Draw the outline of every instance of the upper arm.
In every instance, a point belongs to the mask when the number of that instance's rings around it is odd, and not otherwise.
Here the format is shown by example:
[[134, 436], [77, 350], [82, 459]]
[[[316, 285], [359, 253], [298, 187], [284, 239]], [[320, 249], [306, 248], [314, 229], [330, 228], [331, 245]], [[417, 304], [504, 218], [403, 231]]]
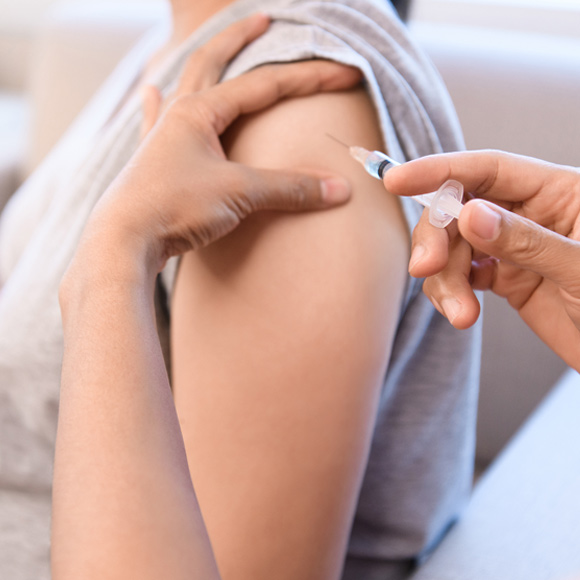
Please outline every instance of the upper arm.
[[353, 199], [340, 209], [302, 214], [257, 213], [223, 241], [183, 257], [172, 302], [172, 357], [174, 391], [194, 483], [224, 579], [334, 578], [339, 575], [369, 447], [377, 401], [399, 315], [406, 277], [408, 235], [398, 201], [386, 193], [381, 183], [367, 176], [325, 133], [371, 149], [382, 147], [374, 110], [365, 92], [361, 89], [285, 101], [260, 114], [239, 122], [227, 138], [230, 159], [254, 166], [276, 168], [309, 168], [347, 176], [353, 187]]

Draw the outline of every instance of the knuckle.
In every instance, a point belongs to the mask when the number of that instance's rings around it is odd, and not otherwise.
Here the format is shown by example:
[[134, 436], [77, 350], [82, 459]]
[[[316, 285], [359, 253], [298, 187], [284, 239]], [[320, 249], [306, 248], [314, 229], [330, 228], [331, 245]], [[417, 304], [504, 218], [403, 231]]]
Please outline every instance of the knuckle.
[[506, 247], [510, 254], [515, 260], [522, 259], [528, 260], [532, 259], [536, 260], [542, 258], [546, 251], [546, 247], [543, 241], [543, 237], [533, 225], [522, 225], [518, 224], [513, 230], [508, 239], [503, 241], [505, 249]]
[[193, 104], [193, 100], [190, 95], [181, 95], [174, 98], [169, 105], [167, 111], [167, 115], [179, 117], [189, 117], [194, 109]]
[[441, 297], [438, 293], [434, 292], [433, 285], [433, 281], [431, 277], [425, 279], [422, 289], [423, 293], [439, 313], [443, 314], [440, 304]]
[[311, 188], [311, 180], [305, 176], [299, 176], [291, 181], [289, 189], [291, 200], [297, 208], [302, 208], [306, 206], [310, 196], [308, 195]]
[[188, 57], [180, 81], [180, 87], [191, 83], [193, 79], [198, 76], [200, 68], [202, 68], [205, 61], [206, 60], [204, 47], [200, 47]]
[[430, 276], [425, 278], [423, 285], [423, 291], [426, 296], [430, 299], [436, 295], [436, 291], [439, 285], [436, 274], [435, 276]]
[[223, 66], [223, 60], [221, 56], [221, 52], [218, 47], [209, 43], [202, 46], [190, 55], [184, 70], [180, 85], [191, 87], [193, 91], [203, 84], [205, 78], [213, 74], [214, 68]]
[[460, 291], [462, 286], [466, 281], [464, 274], [448, 267], [441, 271], [425, 278], [423, 289], [424, 293], [432, 300], [440, 301], [446, 296], [455, 295]]
[[191, 124], [194, 120], [193, 110], [188, 99], [184, 97], [176, 97], [168, 107], [164, 116], [166, 125], [174, 128], [183, 125], [184, 123]]
[[213, 122], [212, 110], [207, 107], [204, 100], [195, 95], [182, 95], [176, 97], [167, 109], [167, 116], [172, 120], [179, 123], [186, 123], [192, 126], [197, 126], [201, 123]]

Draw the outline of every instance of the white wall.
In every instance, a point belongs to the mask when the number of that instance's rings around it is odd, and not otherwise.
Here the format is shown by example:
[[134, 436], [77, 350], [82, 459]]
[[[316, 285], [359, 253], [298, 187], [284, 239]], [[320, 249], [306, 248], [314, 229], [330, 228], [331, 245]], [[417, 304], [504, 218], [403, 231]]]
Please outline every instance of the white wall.
[[580, 37], [580, 0], [413, 0], [412, 19], [438, 23], [463, 25], [548, 34], [563, 36]]
[[[43, 19], [52, 6], [63, 2], [63, 0], [0, 0], [0, 32], [4, 32], [8, 30], [27, 33], [40, 25]], [[94, 0], [66, 0], [66, 4], [83, 4], [94, 3]], [[146, 3], [159, 2], [159, 0], [122, 0], [123, 3]], [[106, 0], [103, 4], [109, 3], [118, 4], [112, 0]]]
[[[77, 5], [90, 3], [95, 5], [95, 0], [0, 0], [0, 91], [22, 91], [26, 86], [29, 62], [31, 57], [34, 41], [47, 15], [56, 4], [66, 4]], [[105, 8], [112, 5], [141, 3], [147, 5], [163, 3], [163, 0], [121, 0], [117, 3], [113, 0], [106, 0], [100, 4]]]

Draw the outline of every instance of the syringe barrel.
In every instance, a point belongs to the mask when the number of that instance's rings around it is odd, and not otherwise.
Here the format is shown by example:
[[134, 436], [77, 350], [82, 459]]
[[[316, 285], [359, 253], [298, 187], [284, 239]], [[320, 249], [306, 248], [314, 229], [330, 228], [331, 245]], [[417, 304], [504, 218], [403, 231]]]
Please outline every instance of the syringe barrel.
[[[448, 180], [435, 192], [420, 195], [412, 196], [413, 199], [425, 207], [429, 208], [429, 220], [431, 224], [439, 228], [445, 228], [454, 218], [458, 218], [462, 207], [461, 201], [463, 196], [463, 185], [455, 180]], [[349, 148], [350, 155], [363, 165], [368, 174], [381, 180], [386, 172], [392, 167], [400, 165], [399, 163], [380, 151], [370, 151], [362, 147], [354, 146]]]
[[388, 169], [392, 167], [400, 164], [385, 154], [379, 151], [369, 151], [361, 147], [351, 147], [350, 152], [351, 156], [362, 164], [369, 175], [377, 179], [381, 180]]
[[412, 199], [416, 201], [422, 205], [427, 208], [430, 208], [434, 197], [436, 196], [437, 192], [430, 192], [432, 193], [423, 194], [412, 196]]
[[400, 164], [381, 152], [373, 151], [367, 158], [365, 162], [365, 167], [370, 174], [381, 180], [382, 180], [385, 173], [391, 168]]

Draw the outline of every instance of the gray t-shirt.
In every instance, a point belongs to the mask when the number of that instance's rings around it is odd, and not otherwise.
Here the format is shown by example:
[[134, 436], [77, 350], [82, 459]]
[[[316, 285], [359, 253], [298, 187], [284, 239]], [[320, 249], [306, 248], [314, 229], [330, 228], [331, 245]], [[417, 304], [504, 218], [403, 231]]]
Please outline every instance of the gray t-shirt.
[[[11, 201], [0, 222], [0, 280], [5, 283], [0, 300], [0, 577], [15, 580], [47, 580], [51, 477], [62, 351], [62, 335], [57, 296], [58, 285], [92, 207], [137, 147], [141, 114], [138, 100], [129, 100], [111, 122], [105, 123], [125, 95], [159, 40], [156, 36], [144, 40], [123, 62], [47, 160]], [[420, 291], [420, 281], [409, 280], [381, 397], [373, 442], [351, 536], [344, 576], [348, 580], [404, 578], [410, 562], [428, 552], [458, 515], [470, 492], [479, 362], [479, 329], [457, 332], [432, 307]], [[235, 59], [225, 76], [231, 77], [263, 63], [323, 57], [361, 68], [376, 109], [386, 148], [399, 161], [463, 146], [452, 105], [436, 71], [412, 42], [389, 4], [381, 0], [238, 0], [203, 25], [167, 62], [156, 82], [165, 93], [174, 87], [187, 55], [235, 20], [265, 8], [276, 19], [269, 31]], [[401, 200], [410, 230], [414, 227], [421, 209], [412, 200]], [[162, 277], [169, 295], [173, 281], [171, 268]]]

